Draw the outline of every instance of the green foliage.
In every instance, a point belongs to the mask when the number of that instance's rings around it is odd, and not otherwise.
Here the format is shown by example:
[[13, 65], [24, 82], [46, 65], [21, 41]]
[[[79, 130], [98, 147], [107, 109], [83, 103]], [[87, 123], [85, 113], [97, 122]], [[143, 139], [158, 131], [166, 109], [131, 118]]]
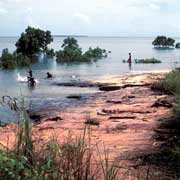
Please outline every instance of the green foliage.
[[28, 27], [25, 31], [25, 32], [21, 34], [21, 36], [17, 42], [16, 41], [17, 53], [22, 53], [24, 55], [28, 56], [32, 56], [37, 54], [42, 51], [43, 52], [45, 52], [47, 49], [48, 44], [50, 44], [53, 40], [52, 36], [50, 31], [44, 31], [40, 29], [36, 28], [38, 29], [32, 27]]
[[1, 67], [5, 69], [12, 69], [16, 67], [17, 65], [17, 64], [14, 58], [13, 59], [13, 55], [10, 53], [9, 53], [8, 49], [3, 49], [1, 59], [0, 58], [1, 62]]
[[149, 64], [161, 63], [161, 61], [155, 58], [150, 58], [152, 59], [136, 59], [134, 60], [135, 62], [136, 63]]
[[[91, 142], [91, 130], [90, 126], [86, 126], [82, 134], [79, 138], [73, 139], [69, 133], [67, 140], [63, 143], [59, 144], [55, 136], [48, 142], [40, 142], [37, 137], [33, 137], [30, 124], [28, 115], [24, 109], [24, 100], [22, 97], [21, 104], [21, 108], [17, 108], [17, 111], [23, 119], [23, 124], [18, 126], [17, 133], [17, 139], [15, 144], [13, 148], [9, 149], [4, 146], [0, 146], [0, 180], [6, 180], [4, 179], [13, 180], [30, 180], [28, 179], [37, 180], [56, 180], [61, 179], [68, 180], [72, 179], [77, 180], [92, 180], [100, 178], [106, 180], [114, 180], [118, 179], [117, 175], [119, 170], [118, 166], [113, 163], [109, 159], [108, 154], [108, 150], [104, 149], [105, 159], [102, 159], [101, 155], [98, 148], [99, 158], [99, 162], [96, 158], [95, 160], [93, 154], [94, 148]], [[12, 98], [8, 99], [14, 102]]]
[[49, 49], [47, 48], [45, 52], [47, 56], [52, 57], [56, 56], [55, 55], [54, 49]]
[[105, 49], [102, 49], [98, 47], [94, 49], [90, 48], [89, 49], [89, 50], [85, 52], [83, 56], [89, 58], [94, 59], [98, 58], [107, 57], [107, 54]]
[[29, 66], [31, 62], [30, 58], [29, 58], [21, 53], [13, 52], [15, 53], [9, 53], [8, 49], [3, 49], [1, 59], [0, 57], [1, 64], [0, 64], [3, 69], [13, 69], [17, 67], [28, 66]]
[[176, 48], [180, 49], [178, 48], [180, 48], [180, 43], [176, 43]]
[[78, 44], [78, 42], [75, 38], [71, 37], [67, 37], [69, 38], [64, 39], [62, 46], [60, 46], [64, 49], [56, 52], [57, 61], [60, 62], [74, 62], [85, 61], [89, 61], [93, 59], [98, 59], [103, 57], [107, 57], [107, 55], [106, 50], [102, 49], [101, 49], [98, 47], [94, 49], [90, 48], [89, 49], [88, 51], [83, 54], [81, 49]]
[[175, 40], [171, 38], [168, 37], [168, 38], [165, 36], [157, 36], [156, 38], [152, 43], [155, 47], [160, 48], [165, 48], [174, 47]]
[[166, 75], [165, 78], [164, 78], [158, 82], [157, 82], [152, 85], [152, 89], [157, 90], [159, 90], [169, 94], [173, 94], [180, 95], [180, 70], [178, 69], [176, 70], [174, 70]]
[[78, 43], [76, 39], [72, 37], [67, 37], [69, 38], [64, 39], [63, 43], [61, 47], [64, 49], [56, 52], [57, 61], [60, 62], [64, 62], [81, 61], [82, 59], [82, 52], [81, 47], [80, 49]]

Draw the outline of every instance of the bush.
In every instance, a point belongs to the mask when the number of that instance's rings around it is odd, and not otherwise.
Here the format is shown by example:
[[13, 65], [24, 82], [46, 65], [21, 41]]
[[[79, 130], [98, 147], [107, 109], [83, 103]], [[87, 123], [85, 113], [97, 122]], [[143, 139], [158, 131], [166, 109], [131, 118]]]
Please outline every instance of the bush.
[[177, 70], [174, 70], [166, 75], [165, 78], [164, 78], [158, 82], [157, 82], [152, 85], [152, 89], [157, 90], [164, 92], [168, 94], [180, 95], [180, 71], [179, 69], [175, 69]]
[[161, 63], [161, 61], [155, 58], [150, 58], [152, 59], [136, 59], [134, 60], [136, 64], [137, 63], [149, 64], [153, 63], [151, 64], [157, 63]]
[[54, 49], [46, 49], [45, 54], [46, 52], [46, 55], [50, 57], [54, 57], [55, 55]]
[[105, 49], [102, 49], [98, 47], [93, 49], [91, 48], [89, 48], [89, 50], [85, 52], [83, 56], [86, 58], [94, 59], [98, 58], [107, 57], [107, 54]]
[[94, 59], [98, 59], [103, 57], [107, 57], [107, 55], [106, 50], [102, 49], [101, 49], [98, 47], [94, 49], [90, 48], [89, 49], [88, 51], [83, 54], [81, 49], [78, 44], [78, 41], [74, 38], [69, 37], [65, 39], [64, 40], [63, 45], [61, 47], [64, 49], [57, 51], [56, 52], [57, 62], [79, 62], [83, 61], [84, 62], [89, 61]]
[[157, 48], [165, 48], [174, 47], [175, 40], [171, 38], [168, 37], [168, 38], [165, 36], [157, 36], [153, 42], [151, 43]]
[[12, 69], [16, 67], [17, 65], [17, 63], [13, 56], [13, 54], [9, 53], [8, 49], [3, 49], [1, 59], [0, 57], [1, 63], [1, 67], [5, 69]]
[[13, 69], [17, 67], [28, 66], [29, 66], [31, 62], [30, 58], [29, 58], [21, 53], [13, 52], [15, 53], [9, 53], [8, 49], [4, 49], [2, 52], [2, 55], [0, 59], [1, 61], [1, 67], [4, 69]]
[[[23, 113], [18, 117], [23, 117], [23, 124], [17, 126], [17, 139], [13, 148], [9, 149], [6, 147], [0, 145], [0, 180], [8, 179], [9, 180], [19, 179], [27, 180], [31, 179], [36, 180], [46, 180], [69, 179], [92, 180], [100, 178], [106, 180], [110, 179], [114, 180], [117, 179], [118, 171], [118, 166], [109, 161], [108, 152], [104, 147], [104, 153], [105, 154], [101, 155], [98, 147], [96, 147], [99, 156], [99, 160], [95, 159], [93, 155], [94, 148], [91, 142], [91, 131], [90, 126], [84, 128], [82, 135], [78, 138], [74, 139], [69, 135], [65, 142], [61, 144], [58, 143], [56, 137], [54, 137], [48, 142], [41, 142], [36, 138], [32, 135], [31, 126], [29, 122], [29, 118], [27, 114], [23, 109], [24, 105], [24, 101], [22, 97], [21, 108], [16, 108], [17, 113]], [[8, 99], [8, 105], [12, 106], [11, 105], [11, 101], [14, 105], [13, 99], [9, 97]], [[86, 141], [87, 138], [88, 144]]]
[[180, 46], [180, 43], [177, 43], [176, 45], [176, 49], [177, 47], [179, 50]]

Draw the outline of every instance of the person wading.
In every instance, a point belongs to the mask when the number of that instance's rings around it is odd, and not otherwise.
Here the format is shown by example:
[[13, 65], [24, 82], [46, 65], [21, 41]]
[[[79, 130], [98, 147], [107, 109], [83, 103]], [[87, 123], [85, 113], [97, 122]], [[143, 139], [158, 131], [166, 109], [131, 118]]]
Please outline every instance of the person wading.
[[132, 59], [131, 53], [129, 53], [128, 61], [129, 67], [129, 69], [131, 69]]

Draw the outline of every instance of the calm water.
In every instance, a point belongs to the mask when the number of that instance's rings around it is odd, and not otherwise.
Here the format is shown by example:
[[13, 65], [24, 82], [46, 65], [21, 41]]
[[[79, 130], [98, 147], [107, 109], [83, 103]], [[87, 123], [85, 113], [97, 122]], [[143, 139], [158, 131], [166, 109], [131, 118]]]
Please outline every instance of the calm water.
[[[68, 82], [74, 80], [72, 76], [76, 76], [75, 80], [92, 80], [101, 78], [106, 75], [119, 75], [128, 73], [134, 71], [142, 71], [163, 70], [178, 67], [180, 60], [180, 50], [176, 49], [172, 50], [159, 50], [153, 49], [152, 44], [153, 38], [121, 38], [113, 37], [115, 38], [105, 37], [78, 37], [78, 41], [83, 50], [87, 50], [90, 46], [94, 47], [98, 46], [112, 52], [106, 59], [102, 59], [96, 62], [92, 63], [75, 64], [71, 65], [63, 64], [57, 64], [54, 59], [47, 59], [39, 58], [39, 62], [32, 65], [34, 75], [39, 81], [34, 90], [30, 90], [25, 83], [17, 82], [17, 73], [19, 73], [23, 76], [27, 76], [27, 69], [20, 69], [8, 71], [0, 70], [0, 96], [6, 95], [10, 95], [14, 97], [18, 97], [22, 94], [25, 98], [27, 103], [30, 107], [31, 111], [40, 111], [45, 109], [48, 107], [51, 111], [47, 112], [49, 113], [68, 105], [73, 103], [75, 101], [66, 99], [66, 96], [72, 94], [80, 94], [84, 95], [91, 94], [98, 91], [95, 89], [58, 87], [52, 84], [55, 82]], [[132, 69], [130, 70], [127, 64], [123, 64], [122, 60], [128, 58], [128, 53], [132, 52], [132, 58], [150, 58], [154, 57], [161, 60], [162, 64], [150, 64], [152, 65], [144, 64], [132, 64]], [[0, 53], [3, 48], [7, 48], [11, 51], [16, 50], [14, 45], [17, 40], [17, 38], [0, 37]], [[51, 47], [58, 51], [63, 41], [64, 37], [55, 37]], [[5, 120], [10, 119], [9, 116], [8, 109], [4, 107], [0, 107], [0, 119]], [[52, 80], [45, 80], [47, 70], [56, 77]], [[180, 42], [180, 39], [176, 39], [176, 42]]]

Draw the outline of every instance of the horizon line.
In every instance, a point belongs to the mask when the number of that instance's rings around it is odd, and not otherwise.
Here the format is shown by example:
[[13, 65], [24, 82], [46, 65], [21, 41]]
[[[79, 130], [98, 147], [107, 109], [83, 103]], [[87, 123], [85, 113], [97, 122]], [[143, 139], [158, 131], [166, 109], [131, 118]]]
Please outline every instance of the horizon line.
[[[116, 36], [110, 35], [67, 35], [69, 34], [65, 35], [58, 35], [56, 34], [51, 36], [56, 37], [80, 37], [84, 38], [91, 37], [95, 37], [110, 38], [153, 38], [159, 35], [155, 35], [153, 36], [154, 35], [148, 36], [137, 36], [133, 35], [135, 36], [130, 35], [132, 36], [128, 36], [114, 35]], [[0, 38], [11, 38], [20, 37], [20, 34], [19, 36], [17, 35], [0, 35]], [[179, 36], [169, 36], [167, 37], [180, 38]]]

